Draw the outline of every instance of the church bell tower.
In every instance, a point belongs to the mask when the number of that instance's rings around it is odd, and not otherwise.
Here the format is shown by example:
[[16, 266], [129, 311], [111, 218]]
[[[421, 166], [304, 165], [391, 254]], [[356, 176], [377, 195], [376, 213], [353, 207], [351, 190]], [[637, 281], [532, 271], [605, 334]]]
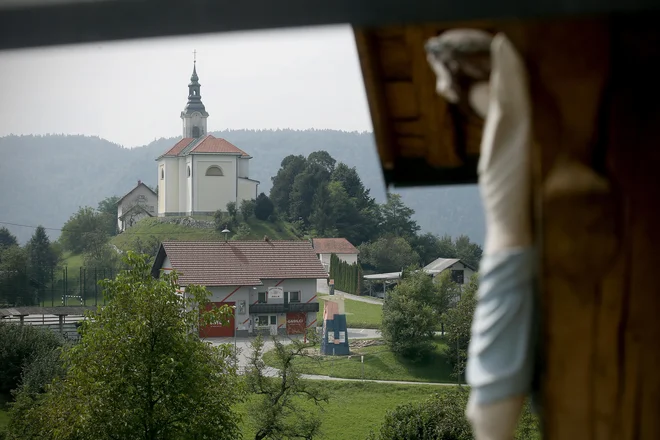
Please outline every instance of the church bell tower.
[[207, 135], [207, 119], [209, 115], [206, 111], [204, 105], [201, 100], [200, 88], [201, 88], [196, 70], [196, 58], [194, 62], [193, 72], [188, 86], [189, 92], [187, 104], [181, 114], [181, 118], [183, 121], [183, 138], [199, 138]]

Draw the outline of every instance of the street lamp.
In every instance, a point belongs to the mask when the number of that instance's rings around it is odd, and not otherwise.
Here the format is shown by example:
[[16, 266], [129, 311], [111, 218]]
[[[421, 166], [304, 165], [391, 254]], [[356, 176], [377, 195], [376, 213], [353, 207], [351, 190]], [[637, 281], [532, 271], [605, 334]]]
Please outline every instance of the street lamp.
[[228, 234], [230, 233], [230, 229], [229, 231], [226, 226], [224, 227], [226, 228], [221, 231], [224, 234], [225, 240], [226, 243], [228, 240]]

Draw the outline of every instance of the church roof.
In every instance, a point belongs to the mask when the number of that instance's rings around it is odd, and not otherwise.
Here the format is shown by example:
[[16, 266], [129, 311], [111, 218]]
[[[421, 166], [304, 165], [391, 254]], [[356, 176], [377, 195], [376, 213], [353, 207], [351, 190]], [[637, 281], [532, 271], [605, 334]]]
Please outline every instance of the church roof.
[[250, 157], [247, 153], [237, 147], [225, 139], [217, 138], [212, 135], [207, 135], [201, 138], [183, 138], [165, 153], [160, 157], [167, 157], [186, 156], [190, 154], [202, 153], [209, 154], [224, 154], [239, 155], [243, 157]]

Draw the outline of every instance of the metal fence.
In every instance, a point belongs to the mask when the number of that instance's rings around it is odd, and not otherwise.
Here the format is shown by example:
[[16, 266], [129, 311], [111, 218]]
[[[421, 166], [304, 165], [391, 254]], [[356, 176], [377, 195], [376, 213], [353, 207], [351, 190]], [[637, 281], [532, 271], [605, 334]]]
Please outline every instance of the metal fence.
[[69, 306], [80, 305], [93, 306], [105, 304], [103, 288], [98, 282], [105, 279], [114, 279], [119, 269], [109, 268], [92, 268], [80, 267], [76, 268], [62, 267], [16, 270], [0, 272], [0, 307], [40, 305], [45, 307], [52, 306]]

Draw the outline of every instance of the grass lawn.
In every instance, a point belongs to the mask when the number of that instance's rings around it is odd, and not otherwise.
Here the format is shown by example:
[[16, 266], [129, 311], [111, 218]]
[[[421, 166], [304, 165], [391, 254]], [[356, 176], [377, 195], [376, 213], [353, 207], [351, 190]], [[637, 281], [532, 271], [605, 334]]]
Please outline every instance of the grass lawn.
[[0, 433], [4, 432], [9, 422], [9, 418], [6, 404], [8, 400], [8, 397], [0, 393]]
[[[179, 224], [166, 223], [159, 218], [146, 218], [141, 220], [127, 231], [112, 238], [110, 242], [122, 250], [131, 249], [139, 236], [143, 240], [153, 236], [160, 241], [217, 241], [224, 240], [224, 235], [213, 229], [187, 227]], [[274, 222], [262, 221], [252, 217], [248, 223], [251, 230], [249, 239], [261, 240], [265, 234], [274, 240], [294, 240], [298, 239], [292, 227], [289, 223], [281, 221]], [[213, 220], [211, 217], [204, 220]]]
[[[371, 304], [355, 300], [345, 299], [345, 310], [348, 328], [365, 328], [376, 329], [380, 328], [382, 317], [382, 305]], [[317, 323], [322, 326], [325, 300], [329, 295], [319, 295], [320, 310], [317, 314]]]
[[[323, 421], [322, 426], [322, 434], [317, 438], [332, 440], [347, 440], [364, 439], [372, 429], [377, 428], [382, 422], [387, 411], [394, 409], [397, 405], [422, 401], [435, 392], [442, 392], [443, 388], [415, 385], [395, 385], [372, 383], [361, 383], [322, 381], [316, 381], [317, 385], [323, 387], [330, 395], [329, 403], [325, 405], [321, 415]], [[245, 414], [245, 404], [241, 404], [236, 409], [244, 415], [244, 439], [254, 438], [254, 429], [250, 426]], [[306, 406], [314, 406], [310, 401], [302, 400]]]
[[83, 256], [79, 254], [73, 254], [69, 251], [63, 252], [62, 258], [63, 260], [62, 265], [71, 268], [78, 268], [85, 265], [84, 264]]
[[[421, 382], [455, 383], [456, 379], [451, 376], [451, 368], [445, 354], [447, 347], [441, 337], [435, 341], [436, 350], [433, 356], [424, 363], [416, 364], [397, 357], [384, 345], [370, 346], [353, 350], [351, 356], [324, 356], [320, 359], [306, 358], [297, 359], [296, 364], [303, 374], [313, 374], [344, 378], [380, 380], [391, 380]], [[274, 366], [274, 357], [272, 352], [266, 352], [263, 358], [267, 365]], [[362, 365], [360, 356], [364, 355], [364, 365]], [[364, 367], [364, 378], [362, 371]]]

